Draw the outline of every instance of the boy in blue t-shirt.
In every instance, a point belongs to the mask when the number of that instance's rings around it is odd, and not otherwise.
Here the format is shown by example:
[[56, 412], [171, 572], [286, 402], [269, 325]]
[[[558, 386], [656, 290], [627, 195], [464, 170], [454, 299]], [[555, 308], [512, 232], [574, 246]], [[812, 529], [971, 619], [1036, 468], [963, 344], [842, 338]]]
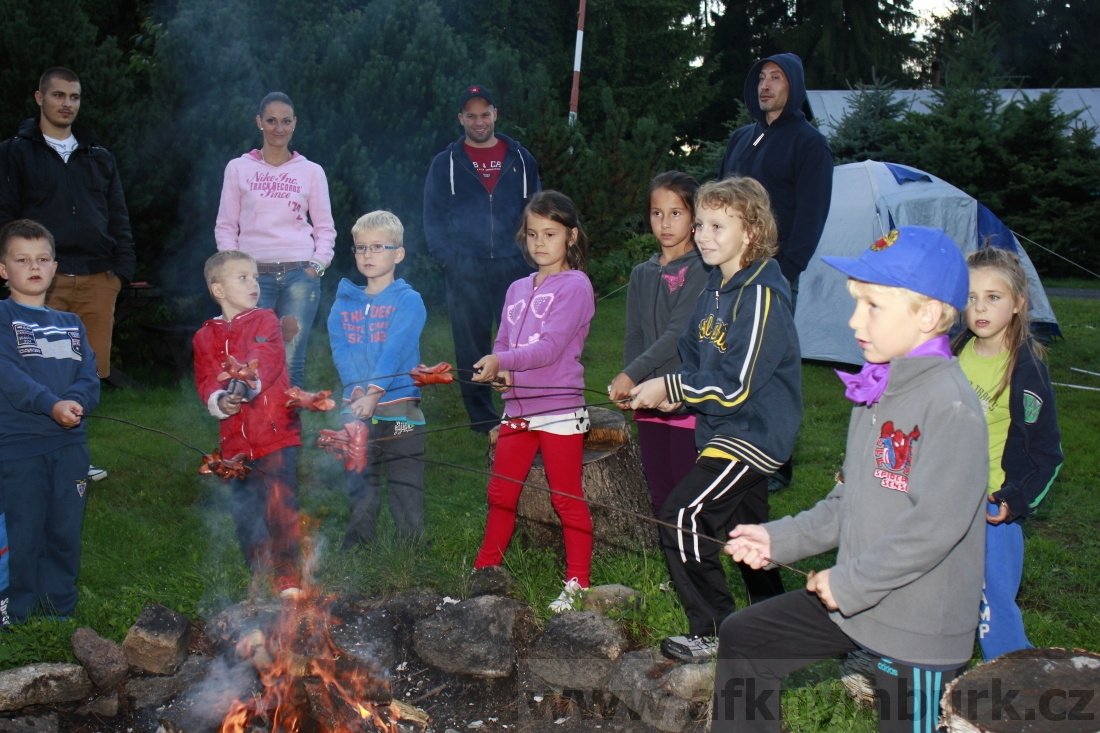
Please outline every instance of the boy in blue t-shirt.
[[37, 609], [60, 617], [71, 613], [77, 601], [76, 577], [79, 569], [81, 529], [88, 482], [89, 455], [83, 418], [99, 404], [99, 385], [94, 353], [87, 347], [86, 332], [78, 316], [45, 307], [45, 298], [57, 269], [53, 236], [43, 225], [23, 218], [0, 227], [0, 276], [8, 282], [10, 298], [0, 301], [0, 406], [0, 627], [22, 622]]
[[388, 211], [375, 211], [361, 217], [352, 228], [356, 266], [367, 279], [366, 288], [342, 279], [327, 323], [334, 362], [344, 385], [345, 414], [349, 416], [348, 422], [363, 421], [370, 427], [365, 471], [346, 470], [350, 518], [343, 545], [345, 549], [374, 542], [380, 501], [382, 468], [385, 464], [390, 507], [399, 539], [418, 539], [423, 535], [424, 417], [420, 407], [420, 392], [408, 373], [420, 364], [419, 339], [427, 317], [421, 296], [402, 279], [394, 279], [395, 266], [404, 259], [403, 227], [398, 217]]

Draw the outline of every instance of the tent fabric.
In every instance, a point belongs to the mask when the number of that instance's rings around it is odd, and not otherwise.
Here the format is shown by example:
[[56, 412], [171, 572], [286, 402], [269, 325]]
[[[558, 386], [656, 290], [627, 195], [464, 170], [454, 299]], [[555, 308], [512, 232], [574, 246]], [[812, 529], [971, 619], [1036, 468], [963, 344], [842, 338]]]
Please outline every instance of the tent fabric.
[[910, 167], [867, 160], [835, 167], [830, 212], [817, 251], [800, 279], [795, 319], [803, 358], [860, 365], [864, 358], [847, 324], [853, 306], [844, 275], [820, 261], [823, 256], [855, 257], [886, 232], [899, 226], [916, 225], [942, 228], [960, 247], [964, 254], [974, 251], [989, 237], [992, 244], [1016, 252], [1029, 276], [1032, 322], [1046, 325], [1053, 334], [1059, 333], [1055, 316], [1033, 265], [1015, 237], [989, 210], [963, 191], [935, 176]]

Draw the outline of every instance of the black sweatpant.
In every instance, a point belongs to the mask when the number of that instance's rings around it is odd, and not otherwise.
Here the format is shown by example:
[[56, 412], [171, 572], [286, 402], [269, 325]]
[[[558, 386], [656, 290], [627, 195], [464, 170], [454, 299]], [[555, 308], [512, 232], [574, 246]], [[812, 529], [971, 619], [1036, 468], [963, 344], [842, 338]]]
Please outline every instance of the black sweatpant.
[[[721, 625], [715, 680], [712, 733], [778, 733], [781, 729], [780, 690], [783, 676], [819, 660], [860, 648], [832, 620], [818, 596], [800, 588], [731, 614]], [[947, 683], [965, 671], [965, 664], [954, 670], [926, 669], [879, 657], [875, 681], [880, 732], [885, 733], [934, 733], [939, 716], [939, 700]]]
[[[677, 528], [660, 527], [660, 536], [671, 576], [688, 618], [690, 634], [713, 636], [724, 618], [737, 608], [728, 586], [720, 555], [722, 545], [687, 532], [693, 532], [724, 541], [735, 524], [756, 524], [768, 521], [767, 477], [743, 462], [701, 456], [686, 477], [676, 486], [663, 505], [660, 518]], [[738, 564], [753, 604], [784, 592], [778, 570], [754, 570], [743, 564]]]
[[379, 420], [370, 424], [367, 451], [367, 465], [363, 472], [346, 471], [346, 488], [349, 499], [350, 518], [344, 539], [345, 544], [374, 542], [380, 506], [383, 472], [386, 478], [389, 503], [397, 538], [407, 540], [419, 540], [424, 532], [424, 461], [426, 438], [424, 426], [403, 421]]

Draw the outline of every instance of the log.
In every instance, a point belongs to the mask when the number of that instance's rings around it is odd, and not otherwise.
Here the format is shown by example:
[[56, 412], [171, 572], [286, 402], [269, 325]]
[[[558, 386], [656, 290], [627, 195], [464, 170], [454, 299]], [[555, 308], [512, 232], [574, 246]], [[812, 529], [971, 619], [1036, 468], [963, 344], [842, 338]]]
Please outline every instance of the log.
[[[624, 412], [616, 410], [594, 407], [589, 409], [591, 428], [585, 439], [582, 474], [582, 485], [587, 499], [652, 518], [652, 507], [638, 448]], [[550, 493], [538, 488], [548, 486], [540, 453], [529, 474], [518, 506], [517, 536], [524, 537], [536, 547], [554, 547], [559, 553], [564, 551], [560, 520], [552, 507]], [[659, 548], [656, 525], [616, 510], [589, 505], [592, 517], [595, 552], [607, 548], [634, 550], [645, 547]], [[494, 428], [489, 438], [488, 464], [491, 471], [498, 429]]]

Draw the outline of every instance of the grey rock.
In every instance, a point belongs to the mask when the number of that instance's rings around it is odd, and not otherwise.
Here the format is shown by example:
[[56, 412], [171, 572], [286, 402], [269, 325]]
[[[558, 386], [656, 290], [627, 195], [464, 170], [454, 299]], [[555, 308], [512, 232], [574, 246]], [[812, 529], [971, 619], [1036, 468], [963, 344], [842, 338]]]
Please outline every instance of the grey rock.
[[116, 686], [126, 677], [129, 666], [121, 645], [113, 641], [102, 638], [91, 628], [79, 628], [71, 635], [71, 642], [74, 655], [87, 671], [92, 682], [98, 689], [110, 689]]
[[632, 711], [640, 716], [642, 721], [662, 731], [677, 733], [685, 730], [692, 722], [693, 705], [670, 692], [666, 685], [667, 661], [654, 649], [622, 654], [616, 662], [606, 689], [613, 694]]
[[620, 584], [607, 584], [609, 585], [593, 586], [583, 599], [581, 608], [586, 611], [606, 612], [610, 609], [625, 610], [638, 606], [641, 600], [641, 594], [636, 590]]
[[194, 655], [186, 658], [176, 673], [169, 676], [159, 676], [132, 678], [127, 682], [126, 691], [134, 705], [138, 709], [158, 706], [204, 679], [213, 662], [210, 658]]
[[84, 716], [94, 715], [101, 717], [109, 718], [117, 715], [120, 707], [120, 699], [117, 691], [113, 691], [104, 695], [97, 696], [87, 701], [76, 710], [76, 714]]
[[236, 604], [225, 609], [210, 619], [204, 628], [205, 635], [221, 649], [234, 646], [239, 639], [255, 629], [264, 630], [277, 620], [283, 608], [283, 604], [274, 598], [259, 602], [247, 602]]
[[123, 643], [123, 650], [129, 665], [153, 674], [172, 675], [179, 669], [187, 655], [187, 649], [190, 638], [190, 624], [186, 617], [164, 606], [148, 605], [143, 609], [134, 625], [130, 628]]
[[561, 613], [550, 620], [544, 632], [534, 645], [528, 660], [528, 669], [554, 688], [576, 690], [593, 690], [602, 688], [608, 681], [615, 661], [628, 646], [627, 639], [617, 625], [596, 611]]
[[389, 598], [383, 605], [384, 609], [400, 619], [415, 622], [432, 615], [443, 608], [444, 602], [443, 596], [426, 590], [415, 590]]
[[0, 718], [0, 733], [59, 733], [59, 718], [57, 713], [52, 712], [44, 715], [35, 715], [9, 719]]
[[715, 668], [713, 664], [679, 664], [670, 669], [665, 676], [665, 688], [672, 694], [686, 701], [697, 703], [705, 703], [712, 699], [715, 674]]
[[475, 570], [468, 580], [466, 596], [470, 598], [484, 595], [511, 596], [516, 593], [517, 587], [514, 579], [502, 566], [492, 566]]
[[495, 596], [479, 596], [449, 607], [417, 623], [413, 635], [413, 647], [423, 661], [446, 672], [494, 678], [509, 677], [515, 668], [516, 651], [511, 639], [517, 612], [524, 607], [516, 601]]
[[18, 710], [32, 705], [45, 704], [54, 704], [79, 700], [91, 693], [92, 684], [84, 668], [78, 664], [56, 663], [42, 663], [0, 672], [0, 712]]
[[359, 611], [349, 608], [333, 618], [330, 628], [330, 637], [346, 653], [362, 661], [390, 670], [397, 664], [398, 658], [397, 640], [394, 625], [394, 615], [385, 610]]

